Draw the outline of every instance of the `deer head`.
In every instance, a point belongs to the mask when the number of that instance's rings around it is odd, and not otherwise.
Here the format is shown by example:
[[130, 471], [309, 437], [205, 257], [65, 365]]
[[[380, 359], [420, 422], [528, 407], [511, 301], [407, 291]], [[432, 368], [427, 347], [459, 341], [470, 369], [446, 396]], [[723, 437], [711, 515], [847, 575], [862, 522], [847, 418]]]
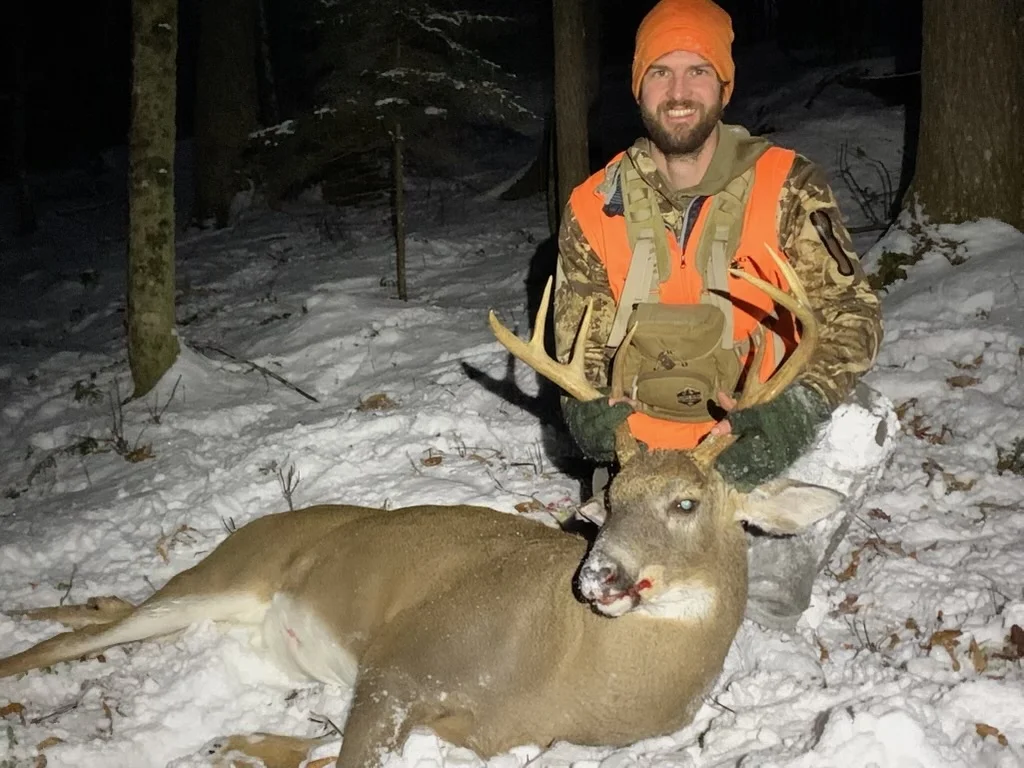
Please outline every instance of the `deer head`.
[[[635, 611], [658, 616], [707, 620], [724, 605], [742, 608], [746, 593], [746, 545], [742, 523], [750, 523], [769, 533], [791, 534], [834, 512], [843, 497], [834, 491], [783, 479], [769, 482], [745, 494], [729, 486], [715, 468], [716, 457], [736, 439], [734, 435], [710, 436], [693, 450], [645, 450], [632, 438], [624, 422], [617, 435], [617, 455], [621, 468], [610, 487], [607, 518], [595, 521], [602, 527], [576, 578], [579, 592], [600, 613], [612, 617]], [[731, 273], [754, 284], [795, 315], [801, 325], [800, 345], [766, 383], [751, 373], [736, 406], [742, 409], [772, 399], [794, 380], [812, 356], [818, 337], [817, 319], [790, 264], [771, 251], [788, 283], [789, 293], [738, 269]], [[489, 322], [496, 337], [513, 355], [578, 399], [587, 400], [605, 396], [585, 379], [583, 350], [590, 324], [592, 307], [586, 307], [569, 361], [563, 364], [548, 356], [543, 347], [544, 325], [552, 286], [549, 279], [537, 316], [533, 336], [528, 343], [518, 338], [490, 313]], [[763, 354], [762, 333], [753, 338], [755, 352], [748, 371], [758, 372]], [[624, 389], [618, 365], [612, 371], [612, 397], [622, 397]], [[622, 343], [630, 344], [633, 328]]]

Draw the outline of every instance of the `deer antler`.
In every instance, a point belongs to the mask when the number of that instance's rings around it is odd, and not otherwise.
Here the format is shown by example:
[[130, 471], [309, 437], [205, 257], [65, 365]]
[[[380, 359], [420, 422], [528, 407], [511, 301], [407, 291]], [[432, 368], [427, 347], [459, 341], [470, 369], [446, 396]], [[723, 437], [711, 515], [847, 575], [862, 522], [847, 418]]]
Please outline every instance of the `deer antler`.
[[819, 337], [818, 320], [796, 272], [786, 259], [766, 243], [766, 248], [785, 278], [789, 288], [788, 292], [751, 274], [738, 269], [730, 269], [732, 274], [761, 289], [779, 305], [791, 312], [800, 323], [800, 339], [796, 349], [792, 353], [766, 382], [761, 383], [757, 376], [757, 370], [753, 369], [738, 403], [738, 407], [746, 407], [771, 400], [790, 384], [808, 364], [816, 349]]
[[[759, 327], [752, 341], [755, 349], [754, 359], [744, 389], [737, 402], [737, 408], [746, 408], [772, 400], [794, 381], [801, 371], [806, 367], [816, 348], [819, 336], [818, 321], [805, 290], [791, 265], [766, 243], [766, 247], [788, 284], [789, 293], [760, 278], [738, 269], [730, 269], [731, 274], [759, 288], [769, 295], [775, 303], [791, 312], [800, 323], [800, 339], [797, 347], [768, 380], [762, 383], [757, 376], [763, 356], [763, 332]], [[711, 435], [692, 451], [693, 459], [707, 467], [713, 464], [718, 455], [736, 440], [736, 435]]]
[[489, 324], [496, 338], [511, 354], [579, 400], [587, 401], [603, 397], [602, 393], [587, 380], [584, 371], [584, 349], [592, 317], [592, 300], [587, 302], [568, 363], [560, 363], [548, 355], [544, 348], [545, 327], [552, 284], [552, 277], [547, 282], [535, 320], [534, 331], [528, 343], [519, 338], [499, 321], [492, 309], [489, 314]]

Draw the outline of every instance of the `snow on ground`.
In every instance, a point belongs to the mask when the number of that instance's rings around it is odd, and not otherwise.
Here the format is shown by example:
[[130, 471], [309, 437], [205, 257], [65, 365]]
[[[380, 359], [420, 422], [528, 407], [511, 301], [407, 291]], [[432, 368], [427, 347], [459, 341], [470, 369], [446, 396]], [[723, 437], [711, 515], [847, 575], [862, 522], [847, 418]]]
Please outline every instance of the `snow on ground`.
[[[27, 609], [114, 593], [135, 602], [209, 551], [233, 527], [288, 506], [335, 501], [391, 507], [415, 503], [476, 503], [546, 519], [564, 514], [579, 496], [565, 440], [549, 422], [534, 374], [517, 366], [509, 381], [507, 359], [486, 328], [488, 307], [523, 329], [528, 325], [525, 280], [547, 227], [540, 202], [496, 203], [439, 182], [416, 190], [409, 247], [410, 302], [395, 301], [386, 211], [338, 211], [314, 204], [248, 213], [227, 232], [183, 232], [179, 250], [179, 327], [187, 347], [157, 393], [117, 409], [110, 398], [130, 391], [123, 345], [123, 248], [115, 204], [70, 205], [71, 193], [44, 201], [43, 234], [25, 243], [4, 242], [5, 281], [0, 289], [0, 453], [0, 606]], [[530, 746], [490, 761], [495, 766], [759, 766], [921, 768], [1024, 765], [1024, 590], [1024, 481], [1011, 447], [1024, 436], [1021, 412], [1024, 354], [1024, 236], [994, 221], [890, 235], [874, 247], [865, 263], [876, 266], [886, 250], [923, 256], [885, 296], [886, 342], [868, 382], [898, 405], [902, 427], [891, 463], [857, 512], [851, 531], [816, 584], [813, 604], [792, 636], [743, 625], [715, 691], [686, 730], [615, 751], [560, 744], [544, 752]], [[296, 686], [263, 661], [242, 630], [221, 631], [207, 623], [170, 639], [109, 650], [103, 657], [0, 681], [0, 767], [33, 766], [43, 751], [50, 766], [85, 768], [203, 765], [196, 753], [206, 741], [223, 733], [258, 730], [312, 734], [344, 719], [347, 692], [318, 685]], [[806, 107], [809, 79], [778, 110], [778, 138], [833, 167], [843, 141], [870, 141], [891, 169], [898, 165], [900, 112], [831, 88]], [[476, 758], [417, 732], [388, 765], [470, 766]], [[0, 614], [0, 656], [54, 634], [58, 626]], [[846, 205], [853, 225], [866, 223], [857, 206]]]

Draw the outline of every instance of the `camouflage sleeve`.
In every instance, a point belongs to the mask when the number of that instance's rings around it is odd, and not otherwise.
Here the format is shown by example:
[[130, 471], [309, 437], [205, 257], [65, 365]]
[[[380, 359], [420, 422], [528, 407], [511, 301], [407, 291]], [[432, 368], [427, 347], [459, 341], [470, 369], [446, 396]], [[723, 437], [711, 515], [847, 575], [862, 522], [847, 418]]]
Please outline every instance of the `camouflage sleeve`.
[[820, 320], [820, 344], [800, 380], [819, 392], [834, 407], [844, 400], [861, 376], [874, 362], [882, 337], [882, 327], [879, 300], [869, 285], [839, 212], [834, 195], [821, 168], [798, 155], [783, 189], [780, 201], [778, 228], [780, 243], [801, 281]]
[[571, 206], [567, 204], [563, 217], [558, 240], [559, 253], [557, 263], [554, 305], [554, 332], [556, 355], [561, 362], [568, 361], [588, 299], [593, 301], [592, 322], [584, 349], [586, 378], [595, 386], [604, 387], [608, 385], [609, 373], [604, 351], [616, 310], [610, 287], [606, 269], [586, 239]]

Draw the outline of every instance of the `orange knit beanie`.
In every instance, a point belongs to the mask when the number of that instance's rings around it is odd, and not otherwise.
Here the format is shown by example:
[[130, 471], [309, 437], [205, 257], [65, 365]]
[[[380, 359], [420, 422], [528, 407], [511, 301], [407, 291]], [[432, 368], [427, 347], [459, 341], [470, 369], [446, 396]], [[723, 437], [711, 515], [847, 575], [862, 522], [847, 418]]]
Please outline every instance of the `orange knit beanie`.
[[730, 16], [711, 0], [661, 0], [645, 17], [638, 28], [632, 70], [632, 90], [635, 98], [639, 101], [642, 78], [653, 62], [668, 53], [678, 50], [688, 51], [700, 55], [712, 65], [724, 83], [723, 104], [728, 102], [733, 90], [735, 67], [731, 53], [731, 44], [734, 38]]

